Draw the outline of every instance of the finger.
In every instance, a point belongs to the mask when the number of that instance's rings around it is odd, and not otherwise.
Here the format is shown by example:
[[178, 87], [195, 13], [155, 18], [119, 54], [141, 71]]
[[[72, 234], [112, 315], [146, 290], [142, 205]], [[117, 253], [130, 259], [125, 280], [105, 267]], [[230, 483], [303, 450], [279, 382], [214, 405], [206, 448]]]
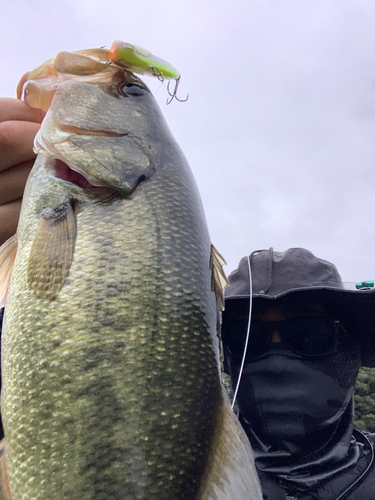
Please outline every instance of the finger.
[[3, 171], [15, 165], [35, 159], [36, 155], [32, 152], [34, 138], [40, 127], [39, 123], [35, 123], [20, 121], [8, 121], [0, 123], [0, 171]]
[[27, 72], [23, 74], [16, 88], [17, 99], [21, 99], [23, 86], [30, 72]]
[[33, 161], [29, 161], [11, 168], [0, 173], [0, 205], [6, 204], [22, 198], [26, 182], [29, 174], [34, 162]]
[[19, 120], [40, 123], [46, 114], [40, 109], [31, 108], [24, 102], [20, 100], [12, 98], [6, 97], [2, 97], [0, 100], [0, 123], [9, 120]]
[[16, 232], [21, 206], [21, 199], [2, 206], [0, 208], [0, 245], [2, 244]]

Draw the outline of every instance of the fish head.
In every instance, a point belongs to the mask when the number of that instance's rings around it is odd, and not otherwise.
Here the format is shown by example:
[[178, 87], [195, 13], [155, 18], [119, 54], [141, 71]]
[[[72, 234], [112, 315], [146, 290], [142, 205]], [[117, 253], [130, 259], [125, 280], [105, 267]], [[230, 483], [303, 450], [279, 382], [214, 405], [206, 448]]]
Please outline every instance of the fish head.
[[171, 140], [171, 135], [158, 106], [151, 92], [144, 82], [127, 69], [96, 62], [104, 68], [96, 67], [94, 74], [69, 74], [58, 71], [54, 74], [33, 77], [33, 71], [24, 85], [24, 99], [35, 107], [43, 107], [46, 103], [39, 104], [46, 95], [50, 102], [49, 108], [35, 140], [35, 152], [55, 160], [53, 176], [63, 175], [66, 181], [69, 168], [87, 180], [87, 186], [83, 180], [80, 187], [112, 187], [126, 197], [130, 195], [140, 183], [154, 174], [158, 169], [163, 146]]

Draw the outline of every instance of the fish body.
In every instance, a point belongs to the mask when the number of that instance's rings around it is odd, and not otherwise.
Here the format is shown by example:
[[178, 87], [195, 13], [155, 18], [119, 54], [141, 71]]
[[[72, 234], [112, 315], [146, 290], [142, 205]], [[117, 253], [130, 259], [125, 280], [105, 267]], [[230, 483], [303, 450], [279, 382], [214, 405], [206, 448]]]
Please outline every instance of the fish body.
[[226, 500], [261, 497], [250, 449], [242, 430], [230, 410], [220, 381], [217, 327], [217, 302], [212, 288], [211, 245], [197, 188], [185, 158], [172, 136], [151, 93], [137, 77], [121, 69], [108, 84], [67, 80], [60, 83], [35, 144], [39, 153], [26, 188], [17, 235], [18, 247], [8, 292], [2, 343], [2, 364], [3, 382], [1, 407], [6, 443], [5, 457], [12, 500], [142, 500]]

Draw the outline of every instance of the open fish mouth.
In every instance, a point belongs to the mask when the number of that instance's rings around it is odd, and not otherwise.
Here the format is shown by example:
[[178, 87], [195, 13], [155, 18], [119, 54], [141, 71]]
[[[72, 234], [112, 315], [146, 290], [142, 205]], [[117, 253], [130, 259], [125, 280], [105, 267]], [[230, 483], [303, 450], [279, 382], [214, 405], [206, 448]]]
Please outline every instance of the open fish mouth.
[[[81, 190], [92, 190], [115, 189], [114, 187], [103, 180], [99, 177], [90, 173], [85, 169], [81, 168], [63, 157], [49, 141], [44, 138], [43, 134], [39, 131], [35, 139], [34, 146], [34, 153], [41, 154], [48, 158], [46, 165], [49, 177], [53, 179], [68, 188], [75, 188]], [[72, 130], [76, 128], [81, 131], [81, 135], [94, 135], [107, 136], [108, 132], [96, 131], [87, 131], [89, 134], [83, 129], [76, 127], [68, 126], [69, 130], [59, 130], [68, 136], [72, 134]]]
[[49, 178], [57, 182], [61, 185], [76, 191], [89, 190], [94, 194], [94, 192], [108, 192], [108, 190], [115, 191], [116, 189], [105, 181], [79, 169], [78, 167], [72, 166], [64, 161], [64, 159], [54, 156], [49, 156], [46, 164], [47, 174]]
[[53, 163], [50, 168], [51, 170], [51, 177], [70, 184], [82, 189], [90, 189], [88, 190], [104, 188], [109, 186], [105, 184], [97, 185], [93, 184], [83, 175], [77, 171], [72, 169], [64, 162], [60, 159], [55, 159]]
[[[83, 190], [90, 191], [93, 195], [99, 190], [113, 193], [116, 192], [125, 197], [129, 196], [137, 187], [143, 181], [147, 178], [147, 169], [150, 163], [149, 156], [140, 148], [132, 148], [131, 137], [132, 133], [127, 131], [121, 132], [100, 129], [89, 129], [78, 127], [74, 125], [56, 124], [49, 110], [34, 141], [34, 152], [47, 158], [45, 165], [49, 177], [67, 189], [72, 189], [77, 193]], [[110, 153], [114, 142], [125, 136], [125, 145], [140, 164], [138, 175], [127, 174], [127, 155], [117, 158], [115, 153]], [[124, 167], [124, 172], [118, 172], [119, 161]]]

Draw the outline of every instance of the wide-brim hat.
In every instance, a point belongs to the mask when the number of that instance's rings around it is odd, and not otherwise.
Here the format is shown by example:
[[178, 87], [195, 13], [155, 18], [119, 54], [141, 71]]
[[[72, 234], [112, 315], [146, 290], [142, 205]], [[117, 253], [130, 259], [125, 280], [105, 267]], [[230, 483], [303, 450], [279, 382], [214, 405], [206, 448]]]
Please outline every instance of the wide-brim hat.
[[[228, 279], [230, 285], [225, 291], [225, 308], [224, 315], [232, 315], [249, 308], [250, 286], [249, 263], [251, 267], [253, 305], [271, 303], [285, 304], [314, 303], [323, 305], [329, 313], [335, 316], [342, 321], [347, 331], [358, 340], [362, 353], [362, 366], [375, 367], [375, 289], [370, 282], [349, 284], [343, 283], [337, 268], [330, 262], [316, 257], [308, 250], [301, 248], [292, 248], [284, 252], [277, 252], [272, 249], [255, 251], [248, 257], [242, 258], [237, 269], [230, 274]], [[224, 316], [223, 329], [226, 322]]]

